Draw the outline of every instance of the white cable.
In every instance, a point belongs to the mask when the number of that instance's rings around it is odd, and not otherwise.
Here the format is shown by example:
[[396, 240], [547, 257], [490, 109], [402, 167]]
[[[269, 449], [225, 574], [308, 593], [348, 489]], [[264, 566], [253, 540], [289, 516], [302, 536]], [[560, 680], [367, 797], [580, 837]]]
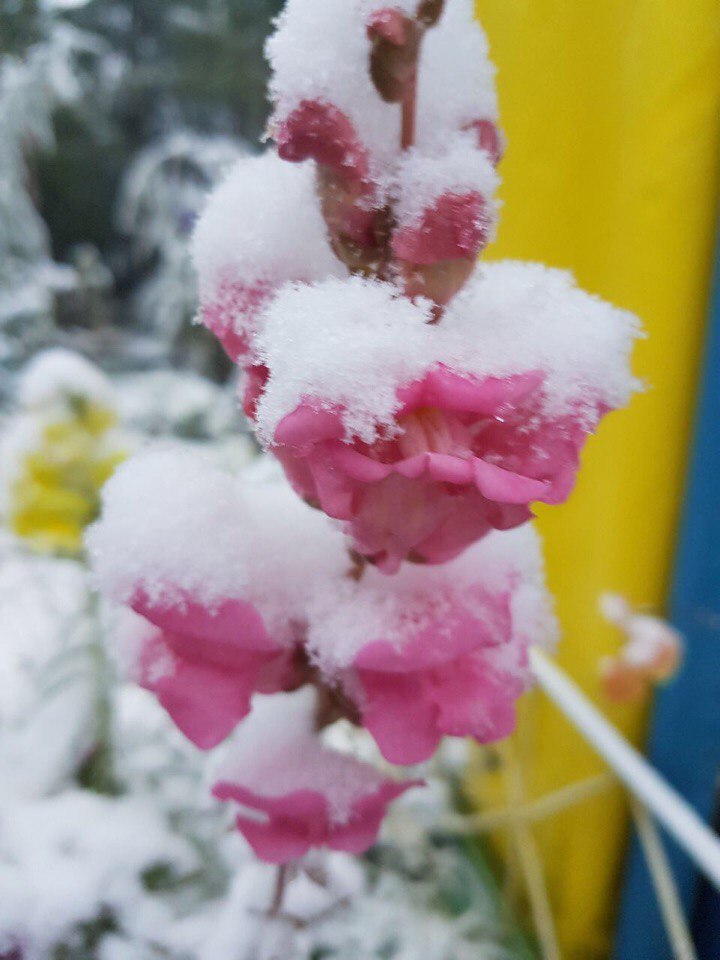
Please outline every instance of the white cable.
[[687, 803], [618, 732], [601, 714], [568, 676], [539, 649], [531, 647], [529, 654], [531, 667], [540, 686], [569, 719], [573, 725], [606, 761], [616, 774], [655, 816], [693, 860], [696, 865], [716, 887], [720, 890], [720, 840]]

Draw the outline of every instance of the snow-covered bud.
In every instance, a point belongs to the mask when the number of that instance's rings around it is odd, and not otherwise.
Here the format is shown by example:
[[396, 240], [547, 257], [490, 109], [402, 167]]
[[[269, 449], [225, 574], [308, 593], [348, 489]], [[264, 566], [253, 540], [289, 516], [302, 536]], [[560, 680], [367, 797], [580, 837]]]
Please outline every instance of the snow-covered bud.
[[375, 10], [371, 15], [367, 25], [368, 35], [372, 42], [370, 58], [370, 72], [375, 87], [382, 98], [389, 103], [400, 103], [413, 92], [416, 84], [417, 65], [422, 31], [419, 25], [412, 19], [393, 8]]

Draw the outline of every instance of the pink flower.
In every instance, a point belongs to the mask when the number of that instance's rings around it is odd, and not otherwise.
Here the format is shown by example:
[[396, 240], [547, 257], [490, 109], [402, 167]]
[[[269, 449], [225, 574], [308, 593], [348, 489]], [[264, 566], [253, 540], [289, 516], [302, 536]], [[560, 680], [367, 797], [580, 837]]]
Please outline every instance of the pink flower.
[[385, 639], [373, 641], [361, 649], [354, 661], [351, 684], [357, 686], [363, 724], [373, 736], [385, 758], [392, 763], [409, 764], [425, 761], [434, 753], [442, 736], [471, 736], [482, 743], [506, 737], [512, 730], [515, 722], [515, 701], [525, 686], [521, 669], [525, 646], [509, 645], [513, 637], [508, 593], [493, 595], [478, 586], [469, 607], [459, 603], [451, 613], [420, 628], [402, 646]]
[[370, 15], [367, 22], [368, 35], [372, 41], [380, 39], [396, 47], [403, 47], [408, 41], [408, 34], [413, 22], [399, 10], [390, 7], [376, 9]]
[[[269, 863], [284, 863], [301, 857], [312, 848], [323, 847], [350, 853], [362, 853], [374, 843], [389, 803], [411, 787], [420, 784], [412, 782], [398, 783], [386, 780], [379, 786], [359, 795], [344, 812], [341, 820], [331, 810], [327, 796], [317, 789], [298, 789], [276, 797], [257, 792], [235, 783], [220, 781], [213, 788], [213, 794], [219, 800], [236, 802], [249, 811], [261, 814], [261, 818], [252, 815], [238, 814], [235, 823], [258, 857]], [[366, 766], [368, 774], [374, 769]]]
[[243, 375], [240, 382], [240, 398], [243, 411], [248, 418], [252, 420], [256, 417], [257, 405], [264, 389], [269, 375], [267, 367], [263, 364], [248, 364], [243, 367]]
[[573, 486], [579, 451], [589, 431], [589, 423], [567, 416], [556, 421], [539, 416], [543, 375], [535, 372], [504, 378], [470, 378], [440, 366], [396, 393], [401, 404], [396, 416], [397, 436], [367, 444], [358, 440], [346, 441], [340, 410], [322, 409], [305, 401], [279, 422], [271, 445], [297, 493], [335, 518], [346, 522], [356, 549], [387, 572], [394, 572], [404, 559], [438, 564], [449, 560], [492, 529], [510, 529], [531, 518], [531, 502], [562, 503]]
[[487, 240], [489, 222], [484, 213], [485, 202], [479, 193], [472, 192], [466, 194], [444, 193], [426, 210], [413, 226], [403, 226], [395, 232], [392, 242], [393, 255], [400, 260], [419, 265], [429, 265], [438, 261], [462, 258], [474, 258]]
[[235, 823], [258, 857], [268, 862], [283, 863], [301, 857], [314, 846], [354, 853], [364, 852], [374, 841], [389, 803], [420, 781], [393, 782], [383, 777], [375, 768], [352, 757], [323, 747], [312, 727], [316, 698], [313, 689], [305, 688], [294, 694], [269, 698], [255, 704], [251, 717], [241, 727], [224, 770], [213, 788], [214, 797], [241, 805]]
[[132, 608], [158, 628], [148, 634], [140, 650], [135, 670], [137, 681], [156, 695], [161, 704], [184, 735], [201, 749], [210, 749], [222, 741], [249, 712], [251, 695], [256, 691], [267, 693], [287, 689], [295, 682], [293, 649], [277, 644], [268, 634], [260, 616], [252, 605], [238, 600], [226, 600], [213, 607], [206, 607], [188, 597], [172, 602], [154, 603], [140, 590], [132, 599]]
[[304, 100], [278, 124], [274, 133], [278, 154], [281, 159], [296, 162], [312, 159], [346, 182], [361, 183], [368, 178], [369, 168], [367, 151], [360, 141], [353, 125], [347, 116], [333, 104], [316, 100]]

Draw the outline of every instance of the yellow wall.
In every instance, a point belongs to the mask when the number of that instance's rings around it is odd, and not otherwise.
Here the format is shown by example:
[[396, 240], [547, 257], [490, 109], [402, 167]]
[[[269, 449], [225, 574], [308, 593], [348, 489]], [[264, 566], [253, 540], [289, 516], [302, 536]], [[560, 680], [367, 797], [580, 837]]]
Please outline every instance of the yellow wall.
[[[592, 696], [597, 697], [597, 658], [616, 647], [618, 640], [598, 616], [595, 599], [602, 589], [619, 590], [633, 602], [662, 608], [672, 554], [708, 285], [717, 196], [720, 101], [720, 2], [709, 0], [475, 0], [498, 70], [501, 121], [508, 147], [501, 166], [503, 207], [498, 239], [487, 255], [538, 260], [572, 269], [583, 287], [639, 314], [650, 337], [637, 348], [635, 371], [653, 386], [626, 410], [612, 415], [586, 447], [578, 487], [566, 505], [541, 512], [551, 588], [556, 594], [563, 635], [559, 658]], [[538, 828], [566, 960], [592, 960], [606, 953], [622, 852], [624, 809], [617, 793], [586, 803]], [[536, 696], [527, 704], [524, 734], [533, 740], [528, 792], [535, 796], [603, 768], [547, 702]], [[609, 710], [614, 722], [637, 741], [644, 721], [639, 708]]]

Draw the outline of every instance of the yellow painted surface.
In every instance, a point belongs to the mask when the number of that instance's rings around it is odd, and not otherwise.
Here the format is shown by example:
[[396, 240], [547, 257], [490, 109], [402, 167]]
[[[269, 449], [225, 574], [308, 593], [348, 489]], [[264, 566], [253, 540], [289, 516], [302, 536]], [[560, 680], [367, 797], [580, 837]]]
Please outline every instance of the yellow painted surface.
[[[592, 697], [598, 699], [597, 664], [600, 656], [615, 649], [618, 641], [596, 612], [598, 592], [617, 589], [634, 603], [663, 608], [681, 492], [708, 287], [717, 201], [720, 110], [720, 1], [709, 0], [475, 0], [498, 71], [501, 123], [507, 138], [506, 156], [501, 165], [503, 206], [498, 239], [487, 255], [537, 260], [574, 270], [581, 286], [639, 314], [650, 336], [637, 348], [635, 370], [652, 385], [628, 410], [611, 415], [586, 448], [577, 488], [567, 505], [539, 511], [549, 570], [563, 632], [559, 658]], [[625, 813], [619, 791], [588, 802], [537, 827], [565, 960], [593, 960], [607, 955], [624, 842]], [[542, 697], [533, 695], [526, 704], [520, 734], [529, 751], [527, 783], [531, 797], [602, 769], [600, 762]], [[623, 731], [638, 742], [642, 734], [643, 710], [624, 706], [607, 711]], [[497, 785], [488, 777], [474, 784], [482, 801], [491, 803]]]

